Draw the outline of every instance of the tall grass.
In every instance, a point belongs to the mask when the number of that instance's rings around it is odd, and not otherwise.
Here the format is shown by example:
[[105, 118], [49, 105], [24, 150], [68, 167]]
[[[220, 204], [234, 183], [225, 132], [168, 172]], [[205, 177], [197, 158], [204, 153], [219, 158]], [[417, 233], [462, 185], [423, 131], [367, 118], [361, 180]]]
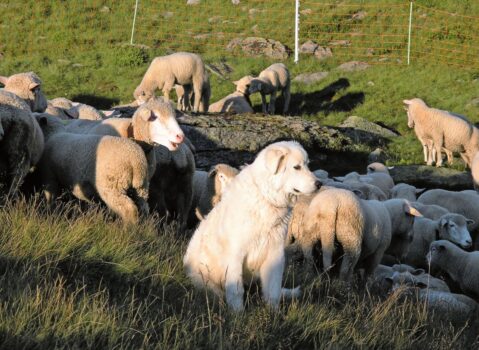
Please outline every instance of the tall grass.
[[76, 202], [61, 204], [57, 210], [48, 213], [41, 201], [33, 199], [6, 203], [0, 211], [0, 348], [179, 348], [388, 348], [407, 349], [421, 347], [426, 349], [441, 348], [464, 348], [477, 346], [477, 325], [455, 326], [434, 322], [421, 306], [394, 295], [384, 299], [356, 287], [350, 287], [322, 276], [306, 275], [300, 264], [291, 265], [286, 273], [286, 285], [302, 283], [304, 295], [300, 300], [282, 304], [278, 311], [271, 310], [262, 303], [256, 288], [251, 288], [247, 301], [247, 310], [242, 314], [232, 314], [220, 300], [202, 290], [195, 290], [182, 271], [182, 256], [185, 250], [187, 237], [174, 237], [175, 228], [151, 218], [137, 227], [124, 227], [101, 208], [82, 209]]

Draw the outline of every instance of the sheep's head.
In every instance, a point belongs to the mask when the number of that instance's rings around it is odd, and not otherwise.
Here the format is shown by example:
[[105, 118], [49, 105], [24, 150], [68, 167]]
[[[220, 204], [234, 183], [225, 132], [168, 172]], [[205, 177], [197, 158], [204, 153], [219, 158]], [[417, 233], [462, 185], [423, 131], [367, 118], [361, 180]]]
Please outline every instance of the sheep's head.
[[467, 225], [470, 225], [474, 223], [474, 221], [466, 218], [460, 214], [456, 214], [450, 213], [442, 216], [439, 220], [437, 231], [439, 236], [438, 239], [445, 239], [450, 241], [456, 244], [465, 249], [470, 248], [472, 244], [472, 239], [467, 227]]
[[33, 72], [26, 73], [15, 74], [9, 77], [0, 77], [0, 82], [5, 85], [5, 90], [14, 93], [25, 101], [29, 106], [32, 112], [44, 112], [47, 107], [47, 100], [41, 89], [41, 85], [42, 83], [39, 77]]
[[248, 75], [249, 76], [246, 76], [237, 81], [235, 81], [232, 83], [236, 85], [236, 91], [237, 91], [246, 96], [250, 94], [249, 88], [250, 88], [251, 81], [254, 79], [252, 76]]
[[423, 100], [419, 98], [414, 98], [410, 100], [403, 100], [403, 102], [405, 106], [405, 110], [407, 111], [408, 121], [408, 127], [410, 128], [414, 128], [415, 124], [414, 119], [414, 111], [417, 107], [422, 108], [427, 107], [427, 106]]
[[154, 98], [154, 94], [152, 91], [148, 91], [145, 89], [140, 85], [135, 89], [135, 90], [133, 95], [139, 106], [147, 102], [153, 98]]
[[165, 102], [162, 98], [154, 98], [140, 106], [133, 116], [133, 120], [134, 138], [139, 140], [162, 145], [166, 147], [171, 151], [175, 151], [184, 140], [185, 136], [176, 119], [176, 114], [174, 109], [169, 102]]

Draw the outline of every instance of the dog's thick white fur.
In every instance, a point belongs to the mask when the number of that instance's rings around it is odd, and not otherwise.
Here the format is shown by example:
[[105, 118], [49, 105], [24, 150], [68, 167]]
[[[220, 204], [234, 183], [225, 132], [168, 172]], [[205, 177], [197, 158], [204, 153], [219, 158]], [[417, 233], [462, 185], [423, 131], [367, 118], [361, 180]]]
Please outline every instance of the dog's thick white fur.
[[245, 167], [231, 182], [220, 201], [199, 225], [190, 242], [184, 260], [185, 271], [196, 286], [209, 288], [221, 297], [225, 295], [228, 306], [237, 311], [243, 310], [244, 284], [250, 283], [252, 279], [260, 278], [264, 301], [274, 307], [278, 307], [281, 296], [290, 297], [298, 296], [300, 292], [299, 287], [292, 289], [282, 289], [282, 277], [285, 263], [284, 248], [290, 209], [298, 195], [313, 193], [321, 184], [308, 168], [308, 155], [299, 143], [289, 141], [271, 144], [260, 152], [253, 163]]

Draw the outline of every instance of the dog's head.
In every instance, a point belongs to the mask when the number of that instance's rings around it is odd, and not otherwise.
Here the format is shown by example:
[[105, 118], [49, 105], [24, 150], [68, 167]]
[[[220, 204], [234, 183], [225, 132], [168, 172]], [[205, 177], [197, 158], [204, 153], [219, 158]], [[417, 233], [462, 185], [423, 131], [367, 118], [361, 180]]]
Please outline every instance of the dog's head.
[[258, 185], [265, 194], [279, 204], [286, 205], [290, 204], [294, 197], [301, 195], [311, 194], [321, 187], [321, 183], [309, 169], [308, 164], [309, 160], [306, 152], [300, 144], [292, 141], [275, 143], [268, 146], [258, 155], [257, 161], [261, 163], [259, 167], [258, 179]]

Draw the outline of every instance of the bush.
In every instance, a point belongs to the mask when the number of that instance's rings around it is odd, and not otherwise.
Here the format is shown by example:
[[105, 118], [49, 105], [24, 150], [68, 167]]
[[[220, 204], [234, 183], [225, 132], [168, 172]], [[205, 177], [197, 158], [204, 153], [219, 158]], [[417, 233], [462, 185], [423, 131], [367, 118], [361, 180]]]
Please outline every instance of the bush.
[[149, 55], [146, 49], [141, 47], [126, 46], [114, 49], [113, 54], [112, 52], [115, 65], [123, 67], [134, 67], [143, 65], [149, 62]]

